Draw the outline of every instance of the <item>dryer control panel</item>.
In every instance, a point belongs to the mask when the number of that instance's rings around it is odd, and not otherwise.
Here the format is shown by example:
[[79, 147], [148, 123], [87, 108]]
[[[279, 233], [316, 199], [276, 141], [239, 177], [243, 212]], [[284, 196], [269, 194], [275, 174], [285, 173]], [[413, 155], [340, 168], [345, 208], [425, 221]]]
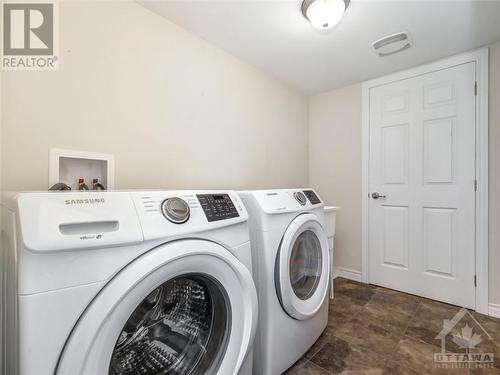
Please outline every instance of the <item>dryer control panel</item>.
[[239, 215], [237, 210], [229, 195], [230, 194], [198, 194], [197, 197], [204, 212], [209, 222], [221, 220], [238, 217]]
[[303, 192], [311, 203], [313, 205], [322, 203], [318, 196], [316, 194], [313, 190], [304, 190]]
[[314, 189], [276, 189], [272, 190], [267, 190], [245, 191], [239, 192], [240, 196], [246, 199], [246, 197], [253, 197], [257, 202], [263, 211], [268, 214], [290, 212], [302, 212], [320, 208], [321, 209], [324, 205], [321, 199]]

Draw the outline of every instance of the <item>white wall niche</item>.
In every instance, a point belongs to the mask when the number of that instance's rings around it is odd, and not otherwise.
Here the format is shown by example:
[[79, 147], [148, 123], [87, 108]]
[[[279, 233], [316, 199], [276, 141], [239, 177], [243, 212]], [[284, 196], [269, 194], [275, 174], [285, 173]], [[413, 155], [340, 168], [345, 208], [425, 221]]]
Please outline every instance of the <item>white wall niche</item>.
[[92, 182], [96, 177], [102, 185], [108, 190], [114, 190], [114, 155], [108, 154], [73, 150], [54, 148], [49, 149], [49, 181], [48, 188], [59, 182], [65, 183], [73, 190], [78, 190], [78, 181], [82, 177], [89, 188], [92, 189]]

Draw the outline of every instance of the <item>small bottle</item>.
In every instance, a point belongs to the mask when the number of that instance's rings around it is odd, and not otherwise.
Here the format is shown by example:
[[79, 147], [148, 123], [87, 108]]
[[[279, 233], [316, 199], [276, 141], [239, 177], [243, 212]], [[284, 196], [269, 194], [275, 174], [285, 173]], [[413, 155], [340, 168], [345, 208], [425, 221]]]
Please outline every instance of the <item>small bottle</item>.
[[105, 187], [100, 183], [99, 183], [97, 178], [94, 178], [93, 181], [93, 190], [105, 190]]
[[89, 190], [89, 188], [85, 183], [83, 178], [80, 178], [78, 184], [79, 186], [79, 190]]

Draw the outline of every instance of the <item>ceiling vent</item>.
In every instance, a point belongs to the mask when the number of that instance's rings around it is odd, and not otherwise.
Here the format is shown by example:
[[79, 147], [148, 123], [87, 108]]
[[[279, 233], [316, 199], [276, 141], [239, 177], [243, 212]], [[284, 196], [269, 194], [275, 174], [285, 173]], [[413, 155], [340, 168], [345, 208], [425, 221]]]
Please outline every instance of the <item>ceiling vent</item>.
[[410, 48], [412, 42], [410, 36], [407, 32], [400, 32], [395, 34], [389, 35], [382, 38], [373, 42], [372, 45], [373, 50], [381, 57], [392, 55]]

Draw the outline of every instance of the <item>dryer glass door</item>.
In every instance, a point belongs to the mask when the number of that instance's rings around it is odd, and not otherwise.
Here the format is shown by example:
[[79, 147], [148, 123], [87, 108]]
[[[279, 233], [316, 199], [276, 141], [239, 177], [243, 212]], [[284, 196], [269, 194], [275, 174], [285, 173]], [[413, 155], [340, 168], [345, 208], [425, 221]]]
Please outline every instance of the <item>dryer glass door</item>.
[[215, 372], [224, 354], [229, 336], [230, 320], [231, 315], [229, 302], [220, 284], [214, 280], [205, 276], [192, 274], [175, 278], [164, 283], [148, 295], [131, 314], [119, 336], [111, 358], [109, 375], [145, 374], [170, 374], [174, 375], [193, 374], [203, 374]]
[[276, 269], [275, 276], [277, 292], [283, 309], [292, 317], [299, 320], [309, 319], [319, 311], [325, 299], [328, 290], [329, 270], [330, 263], [327, 237], [319, 220], [314, 214], [302, 214], [293, 220], [287, 229], [282, 239], [276, 262]]
[[323, 258], [321, 244], [316, 234], [310, 230], [306, 230], [298, 235], [292, 247], [289, 264], [291, 285], [296, 296], [302, 300], [306, 300], [312, 296], [317, 289], [321, 277]]

